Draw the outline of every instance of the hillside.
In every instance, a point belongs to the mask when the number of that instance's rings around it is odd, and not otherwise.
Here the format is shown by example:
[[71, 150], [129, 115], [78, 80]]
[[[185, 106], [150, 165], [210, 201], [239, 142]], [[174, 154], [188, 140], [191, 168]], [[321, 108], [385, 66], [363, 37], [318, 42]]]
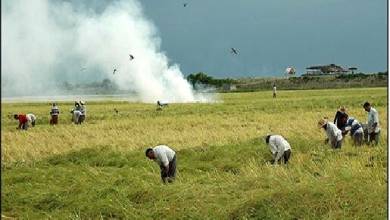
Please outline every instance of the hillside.
[[307, 89], [324, 89], [347, 88], [381, 87], [386, 87], [387, 85], [388, 76], [387, 71], [386, 73], [370, 74], [357, 74], [335, 75], [313, 76], [288, 77], [280, 78], [249, 78], [237, 79], [234, 83], [237, 89], [234, 91], [252, 91], [271, 90], [274, 82], [279, 90], [289, 90], [294, 89], [298, 90]]

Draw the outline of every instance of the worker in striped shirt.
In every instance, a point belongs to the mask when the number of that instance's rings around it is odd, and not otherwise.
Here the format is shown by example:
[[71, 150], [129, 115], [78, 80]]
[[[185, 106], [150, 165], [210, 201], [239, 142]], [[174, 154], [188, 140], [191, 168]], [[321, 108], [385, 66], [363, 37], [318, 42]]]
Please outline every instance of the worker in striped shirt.
[[52, 125], [58, 124], [58, 118], [60, 111], [59, 113], [59, 109], [56, 103], [53, 103], [52, 106], [50, 113], [51, 116], [50, 123]]
[[359, 122], [359, 121], [352, 117], [347, 117], [349, 116], [345, 115], [340, 118], [340, 119], [342, 126], [342, 131], [343, 135], [346, 135], [349, 131], [354, 144], [354, 146], [361, 146], [363, 143], [363, 130], [362, 126]]

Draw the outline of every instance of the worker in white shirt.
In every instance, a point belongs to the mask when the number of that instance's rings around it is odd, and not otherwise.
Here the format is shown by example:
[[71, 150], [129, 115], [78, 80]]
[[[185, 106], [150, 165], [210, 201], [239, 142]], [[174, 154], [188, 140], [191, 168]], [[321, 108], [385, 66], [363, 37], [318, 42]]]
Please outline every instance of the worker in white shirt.
[[80, 105], [80, 110], [81, 114], [79, 118], [79, 122], [80, 124], [85, 121], [86, 117], [86, 111], [87, 113], [86, 108], [86, 106], [84, 101], [79, 101]]
[[274, 82], [273, 87], [273, 98], [276, 98], [276, 86]]
[[333, 123], [328, 121], [327, 118], [323, 118], [319, 120], [318, 125], [319, 127], [324, 129], [325, 130], [327, 135], [327, 140], [326, 138], [325, 143], [329, 143], [330, 142], [331, 147], [335, 149], [340, 148], [341, 148], [342, 144], [342, 140], [343, 138], [341, 130], [337, 128], [337, 126]]
[[145, 153], [147, 158], [148, 157], [150, 160], [154, 160], [160, 167], [161, 171], [161, 177], [163, 182], [165, 183], [169, 182], [170, 184], [175, 179], [176, 173], [176, 154], [174, 150], [165, 145], [159, 145], [153, 148], [148, 148]]
[[285, 164], [287, 164], [289, 159], [291, 155], [291, 147], [290, 145], [284, 137], [280, 135], [267, 135], [266, 138], [266, 142], [268, 145], [273, 156], [273, 158], [271, 162], [273, 164], [279, 163], [282, 159]]
[[377, 110], [373, 108], [369, 102], [365, 102], [363, 106], [363, 107], [368, 113], [367, 130], [368, 128], [368, 143], [370, 143], [373, 141], [375, 141], [376, 146], [379, 142], [380, 131], [379, 120], [379, 116]]
[[346, 135], [349, 131], [351, 136], [351, 137], [355, 146], [361, 146], [363, 143], [363, 130], [362, 126], [359, 122], [359, 121], [352, 117], [347, 116], [349, 115], [344, 114], [339, 120], [340, 120], [340, 123], [342, 126], [341, 130], [343, 135]]
[[29, 124], [31, 124], [32, 127], [34, 127], [36, 122], [36, 116], [34, 114], [30, 113], [29, 113], [25, 115], [27, 116], [26, 117]]
[[166, 101], [162, 101], [158, 100], [157, 103], [157, 110], [161, 110], [165, 107], [168, 106], [168, 102]]
[[81, 124], [80, 116], [82, 115], [81, 108], [81, 107], [80, 103], [76, 101], [74, 106], [75, 106], [71, 111], [72, 117], [72, 121], [76, 124]]

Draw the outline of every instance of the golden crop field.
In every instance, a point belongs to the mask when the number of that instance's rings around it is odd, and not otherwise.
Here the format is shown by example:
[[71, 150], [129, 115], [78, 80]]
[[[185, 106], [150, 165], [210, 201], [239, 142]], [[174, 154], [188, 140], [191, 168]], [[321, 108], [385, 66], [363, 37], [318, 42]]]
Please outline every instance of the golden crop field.
[[[61, 111], [59, 125], [49, 126], [50, 103], [2, 103], [2, 214], [10, 217], [36, 219], [48, 218], [59, 219], [165, 219], [386, 219], [387, 199], [387, 88], [363, 88], [357, 89], [279, 91], [276, 99], [272, 99], [272, 92], [234, 93], [218, 94], [218, 103], [204, 103], [171, 104], [162, 111], [156, 111], [156, 106], [152, 104], [106, 101], [87, 102], [87, 122], [78, 126], [71, 123], [71, 102], [58, 102]], [[349, 134], [346, 136], [341, 150], [333, 150], [323, 143], [326, 134], [317, 127], [317, 120], [325, 115], [332, 120], [339, 105], [347, 106], [349, 115], [365, 123], [367, 114], [362, 107], [363, 101], [370, 101], [379, 112], [381, 127], [381, 143], [377, 146], [352, 147]], [[146, 147], [166, 143], [178, 152], [178, 178], [173, 184], [164, 185], [160, 182], [158, 166], [147, 160], [144, 154]], [[268, 133], [281, 134], [287, 138], [292, 147], [292, 157], [289, 166], [273, 166], [266, 162], [272, 157], [263, 138]], [[17, 122], [10, 115], [18, 112], [33, 113], [38, 116], [37, 126], [26, 131], [16, 130]]]

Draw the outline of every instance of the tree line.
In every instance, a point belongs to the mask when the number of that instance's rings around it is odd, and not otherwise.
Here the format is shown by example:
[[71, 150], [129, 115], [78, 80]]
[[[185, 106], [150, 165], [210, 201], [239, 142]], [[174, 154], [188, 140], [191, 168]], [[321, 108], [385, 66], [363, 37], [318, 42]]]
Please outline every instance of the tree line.
[[192, 88], [196, 88], [197, 85], [205, 85], [217, 87], [221, 87], [225, 84], [234, 84], [235, 82], [235, 80], [230, 78], [220, 79], [213, 78], [212, 76], [208, 76], [208, 75], [202, 72], [197, 73], [191, 74], [187, 76], [187, 81], [194, 87]]

